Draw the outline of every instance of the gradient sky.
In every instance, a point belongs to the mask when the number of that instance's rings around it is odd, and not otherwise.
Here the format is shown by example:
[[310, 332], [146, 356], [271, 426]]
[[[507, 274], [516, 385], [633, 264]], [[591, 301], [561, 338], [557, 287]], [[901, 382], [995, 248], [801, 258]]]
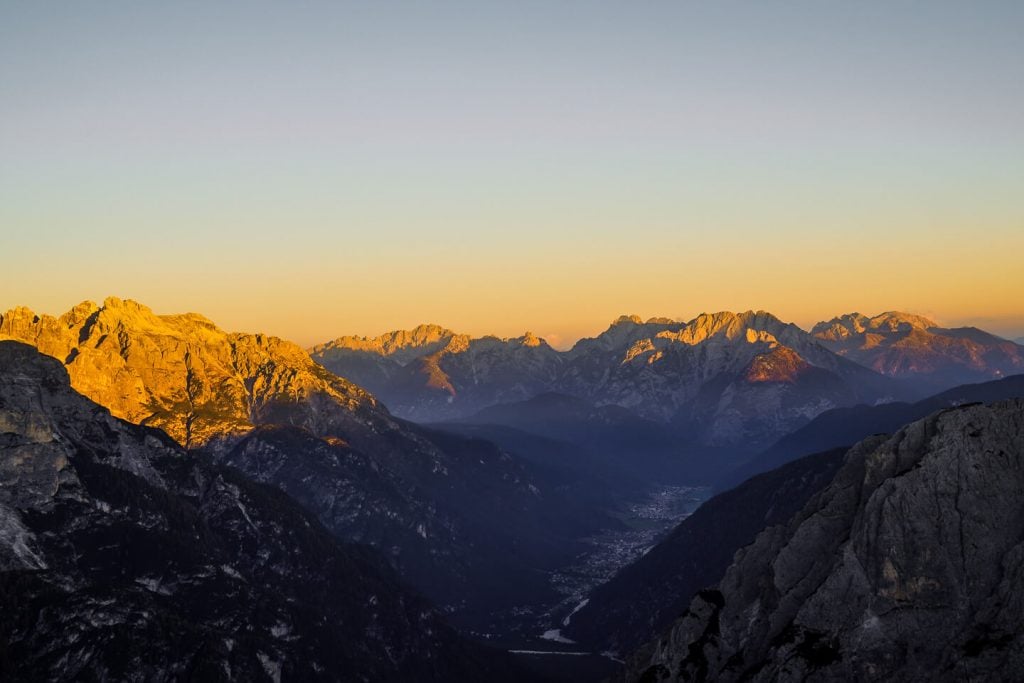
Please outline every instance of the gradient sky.
[[843, 312], [898, 309], [931, 315], [944, 325], [976, 324], [1006, 335], [1024, 335], [1024, 3], [1020, 2], [571, 2], [291, 3], [129, 2], [57, 3], [0, 1], [0, 310], [19, 304], [57, 314], [79, 301], [114, 295], [138, 299], [160, 312], [200, 311], [228, 329], [270, 332], [307, 344], [349, 333], [372, 334], [431, 320], [470, 333], [520, 334], [527, 328], [560, 344], [600, 331], [620, 312], [688, 318], [705, 310], [763, 308], [805, 326]]

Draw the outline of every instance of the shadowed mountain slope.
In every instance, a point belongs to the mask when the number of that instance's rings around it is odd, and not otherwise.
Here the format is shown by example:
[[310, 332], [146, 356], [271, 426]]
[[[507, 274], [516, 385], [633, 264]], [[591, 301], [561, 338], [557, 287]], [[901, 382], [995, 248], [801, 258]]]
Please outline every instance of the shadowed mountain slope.
[[719, 488], [727, 488], [761, 472], [767, 471], [808, 454], [842, 446], [849, 446], [872, 434], [892, 432], [910, 422], [924, 417], [940, 409], [975, 402], [991, 402], [999, 400], [1024, 397], [1024, 375], [1017, 375], [1000, 380], [956, 387], [912, 404], [898, 402], [873, 406], [856, 406], [828, 411], [820, 415], [806, 425], [785, 436], [751, 461], [725, 477], [719, 484]]
[[181, 448], [160, 431], [126, 423], [72, 390], [62, 364], [26, 345], [6, 340], [0, 343], [0, 605], [0, 678], [7, 680], [419, 680], [428, 681], [518, 679], [505, 658], [460, 640], [425, 601], [408, 591], [382, 559], [369, 548], [341, 543], [288, 497]]
[[309, 508], [339, 537], [377, 546], [411, 583], [455, 614], [485, 611], [545, 591], [544, 572], [573, 557], [573, 540], [602, 522], [598, 513], [569, 506], [543, 472], [506, 454], [487, 441], [453, 436], [396, 419], [366, 391], [322, 368], [296, 345], [265, 335], [226, 333], [198, 314], [158, 315], [138, 303], [110, 298], [101, 307], [87, 302], [56, 318], [17, 308], [0, 316], [0, 335], [24, 340], [63, 362], [75, 388], [126, 420], [164, 429], [180, 443], [238, 467], [257, 480], [282, 488]]
[[684, 611], [695, 593], [718, 580], [731, 562], [736, 551], [751, 542], [765, 527], [785, 522], [830, 481], [841, 463], [845, 448], [804, 458], [773, 471], [753, 478], [735, 489], [709, 499], [643, 556], [589, 594], [587, 604], [576, 613], [563, 633], [592, 649], [628, 653], [666, 628]]
[[986, 406], [974, 405], [941, 411], [904, 427], [891, 437], [871, 437], [850, 450], [834, 479], [786, 523], [770, 527], [740, 551], [716, 587], [701, 591], [669, 630], [630, 657], [624, 677], [628, 681], [691, 680], [738, 681], [808, 680], [825, 681], [872, 680], [926, 681], [943, 680], [1013, 680], [1024, 668], [1024, 513], [1024, 400], [1016, 399]]

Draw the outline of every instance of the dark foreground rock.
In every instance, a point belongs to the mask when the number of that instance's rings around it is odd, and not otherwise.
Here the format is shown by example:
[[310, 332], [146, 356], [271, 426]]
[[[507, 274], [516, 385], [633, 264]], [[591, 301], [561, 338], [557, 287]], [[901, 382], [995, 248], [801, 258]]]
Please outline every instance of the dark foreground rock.
[[891, 437], [871, 437], [851, 450], [835, 479], [787, 523], [764, 530], [753, 544], [741, 550], [717, 587], [702, 591], [664, 636], [642, 648], [627, 664], [625, 680], [756, 680], [877, 680], [910, 681], [961, 680], [1020, 680], [1024, 674], [1024, 459], [1024, 400], [1011, 400], [987, 406], [975, 405], [940, 412], [903, 428]]

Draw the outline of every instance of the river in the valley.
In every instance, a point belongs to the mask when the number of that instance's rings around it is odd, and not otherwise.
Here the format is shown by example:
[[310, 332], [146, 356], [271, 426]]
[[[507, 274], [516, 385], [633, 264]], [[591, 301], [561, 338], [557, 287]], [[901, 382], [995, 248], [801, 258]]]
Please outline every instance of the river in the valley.
[[561, 633], [577, 612], [585, 606], [588, 594], [592, 589], [611, 578], [618, 570], [639, 558], [675, 526], [695, 510], [710, 494], [708, 487], [665, 485], [650, 491], [643, 497], [623, 504], [616, 515], [622, 523], [622, 528], [605, 530], [582, 541], [583, 548], [572, 564], [551, 575], [550, 582], [559, 597], [557, 601], [542, 605], [524, 606], [508, 616], [501, 634], [475, 634], [525, 659], [545, 662], [542, 667], [549, 670], [590, 668], [601, 672], [604, 668], [597, 660], [588, 664], [583, 660], [614, 659], [613, 653], [593, 653], [579, 647]]

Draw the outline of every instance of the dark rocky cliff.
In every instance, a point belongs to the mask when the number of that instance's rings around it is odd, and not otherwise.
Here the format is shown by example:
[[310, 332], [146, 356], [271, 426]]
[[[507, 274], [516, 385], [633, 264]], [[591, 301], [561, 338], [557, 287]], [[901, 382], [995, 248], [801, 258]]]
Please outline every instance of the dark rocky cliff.
[[907, 426], [890, 437], [872, 437], [850, 450], [836, 478], [787, 523], [764, 530], [752, 544], [741, 550], [717, 587], [702, 591], [666, 634], [634, 654], [626, 669], [625, 680], [818, 680], [882, 680], [915, 681], [954, 680], [1020, 680], [1024, 674], [1024, 457], [1024, 399], [945, 410]]

